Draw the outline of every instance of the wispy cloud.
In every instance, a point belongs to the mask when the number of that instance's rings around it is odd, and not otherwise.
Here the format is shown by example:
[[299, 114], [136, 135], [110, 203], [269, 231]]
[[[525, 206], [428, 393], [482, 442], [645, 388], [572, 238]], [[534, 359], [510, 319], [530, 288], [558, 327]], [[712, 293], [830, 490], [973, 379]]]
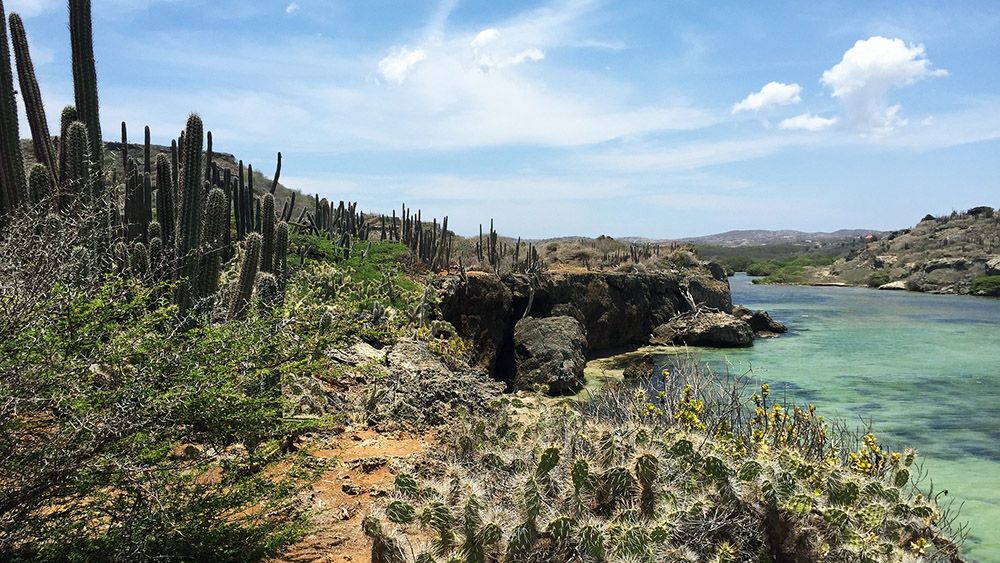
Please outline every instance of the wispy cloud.
[[805, 113], [782, 120], [779, 124], [779, 129], [788, 130], [802, 130], [816, 132], [826, 129], [834, 125], [838, 122], [838, 118], [826, 118], [809, 113]]

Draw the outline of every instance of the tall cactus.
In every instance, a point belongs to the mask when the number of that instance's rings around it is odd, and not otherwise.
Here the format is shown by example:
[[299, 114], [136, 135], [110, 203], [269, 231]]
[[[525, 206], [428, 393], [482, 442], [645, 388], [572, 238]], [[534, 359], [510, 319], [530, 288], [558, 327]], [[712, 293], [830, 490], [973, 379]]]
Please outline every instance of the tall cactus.
[[0, 215], [7, 210], [16, 208], [20, 203], [28, 201], [27, 184], [20, 145], [19, 128], [11, 62], [7, 33], [7, 25], [3, 3], [0, 0]]
[[261, 232], [263, 239], [261, 263], [261, 270], [267, 272], [272, 272], [274, 264], [273, 261], [274, 254], [275, 232], [275, 205], [274, 196], [270, 193], [265, 193], [263, 197], [261, 209]]
[[254, 232], [247, 235], [245, 243], [245, 250], [236, 293], [233, 298], [229, 311], [229, 319], [239, 319], [244, 316], [251, 298], [259, 263], [262, 238], [259, 233]]
[[210, 191], [206, 201], [205, 222], [203, 238], [203, 247], [198, 275], [197, 294], [199, 298], [208, 298], [217, 291], [221, 269], [224, 234], [223, 232], [226, 227], [227, 209], [226, 197], [221, 189], [215, 188]]
[[90, 139], [90, 152], [92, 159], [93, 175], [97, 180], [94, 187], [95, 193], [100, 194], [103, 189], [103, 157], [104, 149], [99, 114], [98, 88], [93, 43], [91, 8], [91, 0], [69, 0], [70, 32], [71, 39], [75, 105], [81, 120], [86, 124]]
[[69, 126], [66, 135], [66, 150], [65, 179], [62, 187], [66, 200], [61, 206], [65, 207], [77, 200], [89, 198], [89, 189], [87, 184], [91, 174], [91, 164], [89, 156], [89, 136], [87, 128], [83, 122], [76, 121]]
[[57, 162], [38, 83], [31, 58], [23, 22], [18, 14], [10, 14], [10, 27], [21, 93], [25, 107], [32, 136], [35, 160], [48, 168], [53, 184], [58, 177]]
[[51, 176], [47, 168], [41, 164], [34, 164], [30, 170], [28, 175], [29, 195], [31, 203], [36, 205], [42, 202], [49, 194], [51, 190]]
[[273, 271], [277, 279], [279, 291], [283, 295], [289, 275], [287, 258], [289, 247], [289, 228], [287, 223], [283, 221], [277, 224], [275, 228], [274, 262]]
[[58, 184], [63, 185], [66, 181], [66, 162], [68, 155], [68, 131], [70, 126], [74, 122], [78, 120], [78, 114], [74, 106], [65, 106], [61, 114], [58, 159]]
[[275, 307], [279, 302], [279, 292], [276, 279], [273, 274], [266, 272], [259, 272], [256, 280], [256, 284], [258, 311], [260, 315], [266, 317], [271, 315]]
[[133, 158], [127, 158], [124, 171], [126, 180], [125, 187], [125, 220], [128, 242], [134, 242], [143, 240], [145, 214], [143, 210], [144, 204], [143, 181], [138, 164]]
[[168, 252], [173, 248], [175, 232], [175, 197], [170, 158], [166, 154], [161, 153], [156, 156], [155, 163], [156, 177], [156, 202], [157, 220], [162, 228], [162, 243]]
[[192, 285], [196, 281], [199, 262], [197, 251], [201, 243], [202, 220], [202, 176], [200, 166], [202, 157], [203, 127], [201, 118], [196, 114], [192, 114], [188, 119], [182, 155], [184, 166], [182, 173], [182, 200], [180, 210], [180, 221], [176, 243], [176, 255], [178, 262], [177, 274], [186, 280], [179, 285], [176, 297], [176, 303], [183, 314], [192, 304]]

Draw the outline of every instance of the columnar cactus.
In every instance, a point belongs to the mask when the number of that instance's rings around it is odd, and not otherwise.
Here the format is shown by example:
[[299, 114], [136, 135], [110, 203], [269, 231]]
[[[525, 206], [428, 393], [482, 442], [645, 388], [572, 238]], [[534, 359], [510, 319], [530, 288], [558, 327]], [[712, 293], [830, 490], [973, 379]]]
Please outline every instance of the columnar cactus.
[[68, 131], [73, 122], [78, 121], [78, 115], [74, 106], [65, 106], [61, 114], [58, 159], [58, 184], [63, 185], [66, 181], [66, 161], [68, 157]]
[[165, 154], [161, 153], [155, 158], [156, 180], [156, 203], [157, 221], [162, 225], [162, 238], [165, 248], [172, 250], [176, 226], [175, 219], [175, 197], [170, 160]]
[[157, 281], [162, 281], [164, 277], [163, 269], [167, 260], [165, 259], [162, 240], [159, 236], [154, 236], [152, 225], [158, 225], [158, 223], [152, 223], [150, 231], [150, 242], [149, 246], [150, 264], [150, 272], [153, 279]]
[[270, 192], [263, 195], [261, 210], [261, 232], [263, 239], [261, 266], [261, 270], [267, 272], [273, 271], [274, 263], [275, 221], [275, 204], [274, 197]]
[[259, 233], [249, 233], [246, 238], [244, 255], [236, 292], [230, 305], [229, 314], [229, 319], [238, 319], [243, 318], [251, 298], [259, 263], [262, 239]]
[[192, 284], [196, 281], [199, 262], [198, 250], [201, 242], [202, 224], [202, 177], [200, 164], [202, 159], [203, 127], [201, 119], [197, 114], [192, 114], [188, 119], [182, 155], [184, 166], [182, 173], [182, 200], [180, 210], [180, 221], [176, 243], [176, 256], [178, 263], [178, 275], [185, 280], [178, 288], [176, 301], [183, 314], [192, 304]]
[[218, 288], [222, 258], [222, 244], [224, 236], [223, 231], [226, 226], [226, 197], [220, 188], [214, 188], [209, 193], [206, 204], [203, 248], [198, 276], [197, 293], [198, 298], [207, 298], [216, 292]]
[[146, 246], [141, 242], [135, 242], [132, 247], [129, 257], [129, 264], [132, 275], [140, 279], [146, 279], [150, 269], [150, 265], [149, 254]]
[[125, 163], [125, 219], [127, 239], [132, 242], [144, 240], [145, 225], [144, 196], [144, 181], [137, 162], [129, 157]]
[[274, 275], [268, 272], [259, 272], [256, 281], [256, 285], [258, 312], [261, 316], [266, 317], [271, 315], [275, 307], [279, 302], [279, 295], [277, 281]]
[[29, 194], [31, 203], [37, 205], [47, 198], [51, 189], [51, 176], [47, 168], [41, 164], [34, 164], [30, 170], [28, 178]]
[[93, 162], [93, 172], [98, 181], [94, 188], [96, 193], [100, 193], [103, 188], [103, 153], [104, 149], [100, 124], [97, 77], [93, 45], [91, 7], [91, 0], [69, 0], [70, 29], [72, 53], [75, 106], [79, 114], [79, 118], [86, 124], [90, 139], [90, 152]]
[[274, 264], [273, 271], [277, 277], [280, 294], [284, 293], [289, 275], [287, 255], [289, 250], [289, 228], [287, 223], [283, 221], [276, 225], [275, 230]]
[[23, 158], [20, 147], [19, 126], [7, 34], [6, 18], [2, 2], [0, 2], [0, 147], [0, 214], [15, 208], [22, 203], [28, 201], [27, 183], [24, 172]]
[[90, 191], [88, 184], [91, 174], [91, 164], [89, 156], [89, 136], [87, 128], [83, 122], [75, 121], [69, 127], [66, 134], [66, 159], [64, 173], [64, 184], [62, 188], [67, 200], [67, 204], [72, 201], [80, 199], [89, 199]]
[[10, 14], [10, 29], [14, 50], [17, 70], [22, 98], [25, 107], [32, 136], [35, 159], [38, 163], [47, 166], [53, 183], [58, 176], [57, 163], [54, 147], [51, 138], [39, 87], [36, 77], [22, 20], [18, 14]]

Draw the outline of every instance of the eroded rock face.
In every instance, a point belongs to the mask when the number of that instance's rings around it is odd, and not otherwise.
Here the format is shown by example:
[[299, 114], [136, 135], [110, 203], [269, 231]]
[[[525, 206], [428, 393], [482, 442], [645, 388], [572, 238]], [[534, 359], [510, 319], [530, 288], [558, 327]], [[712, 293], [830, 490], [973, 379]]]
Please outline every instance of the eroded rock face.
[[726, 313], [702, 313], [696, 317], [688, 316], [678, 317], [656, 328], [650, 343], [661, 345], [676, 344], [684, 344], [694, 346], [721, 347], [747, 347], [753, 344], [754, 331], [747, 322]]
[[529, 317], [569, 316], [577, 319], [584, 327], [587, 340], [585, 355], [637, 346], [647, 343], [654, 328], [691, 309], [686, 293], [700, 306], [727, 312], [732, 310], [728, 279], [714, 279], [706, 268], [684, 273], [666, 271], [632, 272], [572, 272], [531, 276], [520, 274], [504, 276], [503, 281], [492, 275], [470, 273], [466, 282], [457, 277], [445, 278], [438, 283], [442, 314], [473, 347], [477, 363], [499, 379], [511, 382], [514, 378], [514, 324], [524, 316], [530, 302]]
[[515, 383], [519, 389], [530, 389], [539, 384], [547, 386], [549, 394], [556, 395], [574, 393], [580, 390], [584, 384], [584, 370], [586, 363], [587, 337], [580, 322], [569, 316], [537, 318], [529, 317], [516, 322], [514, 334], [516, 372]]
[[494, 275], [470, 273], [467, 282], [463, 283], [459, 278], [445, 278], [439, 288], [441, 300], [441, 308], [443, 317], [454, 326], [460, 336], [471, 341], [475, 364], [485, 369], [493, 375], [496, 371], [496, 361], [512, 323], [512, 294], [510, 288]]

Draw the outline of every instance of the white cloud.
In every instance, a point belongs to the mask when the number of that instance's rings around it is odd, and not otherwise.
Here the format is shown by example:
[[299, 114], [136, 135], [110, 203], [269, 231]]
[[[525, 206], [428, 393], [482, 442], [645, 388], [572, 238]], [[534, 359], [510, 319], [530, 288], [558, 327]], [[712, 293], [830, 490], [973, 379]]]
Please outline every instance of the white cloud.
[[899, 105], [889, 105], [886, 99], [890, 88], [909, 85], [924, 78], [948, 75], [946, 70], [933, 68], [930, 61], [926, 57], [923, 45], [907, 45], [902, 39], [874, 36], [864, 40], [860, 40], [845, 52], [841, 61], [823, 73], [821, 82], [831, 89], [833, 96], [841, 100], [844, 105], [848, 119], [855, 128], [865, 133], [882, 134], [890, 132], [906, 123]]
[[287, 15], [292, 15], [298, 12], [300, 8], [299, 4], [298, 4], [294, 2], [292, 3], [291, 3], [287, 6], [285, 11]]
[[483, 47], [497, 40], [500, 35], [499, 31], [495, 28], [489, 28], [483, 30], [477, 34], [471, 43], [471, 47], [478, 48]]
[[744, 111], [758, 111], [766, 107], [792, 105], [800, 102], [801, 85], [795, 84], [788, 84], [777, 82], [771, 82], [762, 87], [760, 91], [752, 93], [732, 107], [731, 113], [735, 114]]
[[378, 66], [378, 72], [387, 79], [398, 84], [402, 84], [412, 69], [421, 62], [427, 59], [428, 55], [424, 49], [418, 48], [412, 50], [405, 46], [394, 49], [391, 53], [379, 61]]
[[838, 122], [838, 118], [826, 118], [809, 113], [804, 113], [799, 115], [782, 120], [779, 124], [779, 128], [785, 130], [802, 130], [814, 132], [820, 131], [829, 128]]

